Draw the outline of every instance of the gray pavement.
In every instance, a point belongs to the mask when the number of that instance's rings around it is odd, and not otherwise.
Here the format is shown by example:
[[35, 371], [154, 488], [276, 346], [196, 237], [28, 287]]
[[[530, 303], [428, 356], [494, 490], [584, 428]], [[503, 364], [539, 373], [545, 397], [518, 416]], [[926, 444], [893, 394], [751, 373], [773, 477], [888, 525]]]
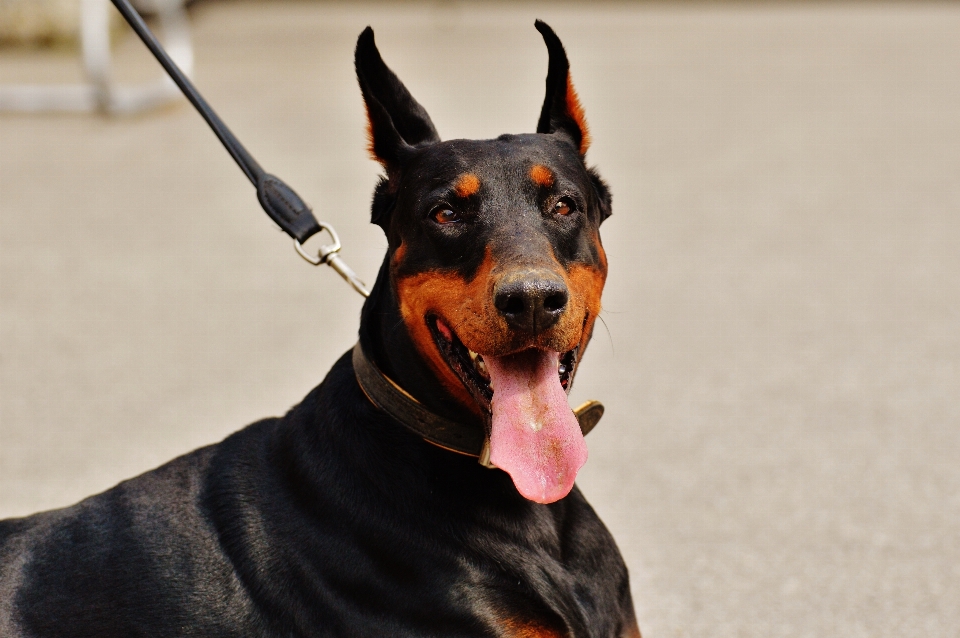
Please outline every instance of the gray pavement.
[[[544, 17], [563, 37], [595, 140], [589, 156], [613, 186], [615, 215], [602, 228], [611, 268], [603, 318], [574, 395], [603, 399], [609, 416], [589, 438], [591, 457], [579, 483], [618, 539], [629, 564], [645, 637], [960, 636], [960, 16], [959, 4], [496, 4], [217, 3], [194, 8], [198, 84], [265, 167], [287, 179], [343, 235], [346, 259], [371, 281], [386, 242], [365, 220], [378, 167], [365, 157], [362, 106], [350, 68], [354, 37], [371, 23], [384, 56], [432, 115], [443, 137], [488, 137], [535, 128], [547, 58], [532, 20]], [[331, 273], [307, 267], [259, 210], [248, 184], [195, 114], [184, 106], [134, 118], [0, 116], [0, 517], [66, 505], [296, 403], [354, 341], [361, 300]], [[78, 65], [68, 52], [0, 51], [0, 82], [76, 77]], [[124, 77], [148, 77], [156, 71], [129, 36], [116, 47]]]

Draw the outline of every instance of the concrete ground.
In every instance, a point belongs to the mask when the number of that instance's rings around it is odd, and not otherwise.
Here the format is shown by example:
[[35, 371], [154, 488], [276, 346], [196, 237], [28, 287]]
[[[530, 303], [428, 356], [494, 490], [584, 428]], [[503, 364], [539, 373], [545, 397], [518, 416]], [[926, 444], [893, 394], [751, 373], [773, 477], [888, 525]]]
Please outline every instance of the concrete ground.
[[[448, 137], [488, 137], [535, 128], [547, 59], [533, 17], [550, 21], [565, 42], [595, 140], [589, 156], [613, 185], [615, 214], [602, 228], [611, 266], [603, 319], [574, 395], [603, 399], [609, 414], [589, 439], [591, 458], [579, 483], [615, 534], [631, 568], [639, 618], [646, 637], [959, 636], [960, 624], [960, 4], [775, 4], [374, 4], [201, 2], [193, 11], [198, 85], [264, 166], [288, 180], [343, 235], [345, 259], [372, 281], [386, 242], [365, 220], [378, 167], [365, 157], [362, 106], [350, 67], [354, 38], [366, 24], [374, 25], [382, 52]], [[260, 211], [250, 186], [192, 109], [180, 106], [126, 120], [86, 116], [0, 116], [0, 517], [63, 506], [296, 403], [354, 341], [361, 299], [331, 272], [307, 267]], [[0, 82], [76, 78], [78, 65], [68, 52], [0, 51]], [[129, 35], [116, 49], [124, 77], [148, 77], [157, 71]]]

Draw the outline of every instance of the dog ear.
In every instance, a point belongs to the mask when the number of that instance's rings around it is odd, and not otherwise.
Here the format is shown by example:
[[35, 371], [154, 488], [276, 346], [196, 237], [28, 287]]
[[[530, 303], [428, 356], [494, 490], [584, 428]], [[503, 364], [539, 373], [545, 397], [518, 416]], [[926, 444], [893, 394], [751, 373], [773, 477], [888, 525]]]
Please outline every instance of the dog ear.
[[608, 185], [600, 176], [594, 167], [587, 170], [597, 197], [599, 206], [601, 223], [612, 215], [612, 197]]
[[439, 136], [427, 112], [412, 96], [395, 74], [385, 65], [376, 46], [373, 31], [369, 26], [359, 36], [355, 52], [355, 68], [367, 111], [369, 147], [372, 156], [389, 170], [397, 167], [416, 145], [440, 142]]
[[537, 20], [534, 25], [542, 35], [548, 50], [549, 57], [548, 72], [546, 80], [546, 94], [537, 127], [537, 133], [564, 135], [577, 148], [581, 157], [585, 156], [590, 140], [586, 121], [579, 99], [571, 81], [567, 56], [560, 40], [552, 29], [544, 21]]

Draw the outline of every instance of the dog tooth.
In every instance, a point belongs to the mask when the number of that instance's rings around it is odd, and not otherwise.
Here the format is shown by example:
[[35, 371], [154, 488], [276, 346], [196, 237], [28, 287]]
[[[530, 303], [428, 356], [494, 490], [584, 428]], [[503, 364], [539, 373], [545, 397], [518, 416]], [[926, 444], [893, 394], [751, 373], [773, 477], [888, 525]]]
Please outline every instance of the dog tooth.
[[482, 358], [483, 357], [478, 357], [475, 363], [475, 367], [478, 373], [485, 379], [489, 380], [489, 374], [486, 367], [485, 363]]

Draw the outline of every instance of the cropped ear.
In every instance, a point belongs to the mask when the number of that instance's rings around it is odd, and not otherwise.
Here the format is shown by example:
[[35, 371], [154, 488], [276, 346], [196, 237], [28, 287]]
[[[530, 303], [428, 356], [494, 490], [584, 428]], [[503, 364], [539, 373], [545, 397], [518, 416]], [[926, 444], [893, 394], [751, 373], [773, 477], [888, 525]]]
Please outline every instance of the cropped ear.
[[586, 154], [590, 140], [586, 120], [578, 97], [570, 78], [568, 60], [561, 42], [553, 30], [543, 21], [537, 20], [534, 25], [542, 35], [548, 50], [549, 57], [548, 74], [546, 80], [546, 94], [537, 127], [537, 133], [565, 135], [578, 151], [581, 157]]
[[395, 74], [385, 65], [375, 43], [373, 30], [368, 26], [359, 36], [355, 52], [355, 65], [357, 76], [367, 111], [369, 149], [373, 157], [388, 169], [395, 168], [414, 147], [423, 144], [439, 142], [439, 137], [427, 112], [412, 96]]

